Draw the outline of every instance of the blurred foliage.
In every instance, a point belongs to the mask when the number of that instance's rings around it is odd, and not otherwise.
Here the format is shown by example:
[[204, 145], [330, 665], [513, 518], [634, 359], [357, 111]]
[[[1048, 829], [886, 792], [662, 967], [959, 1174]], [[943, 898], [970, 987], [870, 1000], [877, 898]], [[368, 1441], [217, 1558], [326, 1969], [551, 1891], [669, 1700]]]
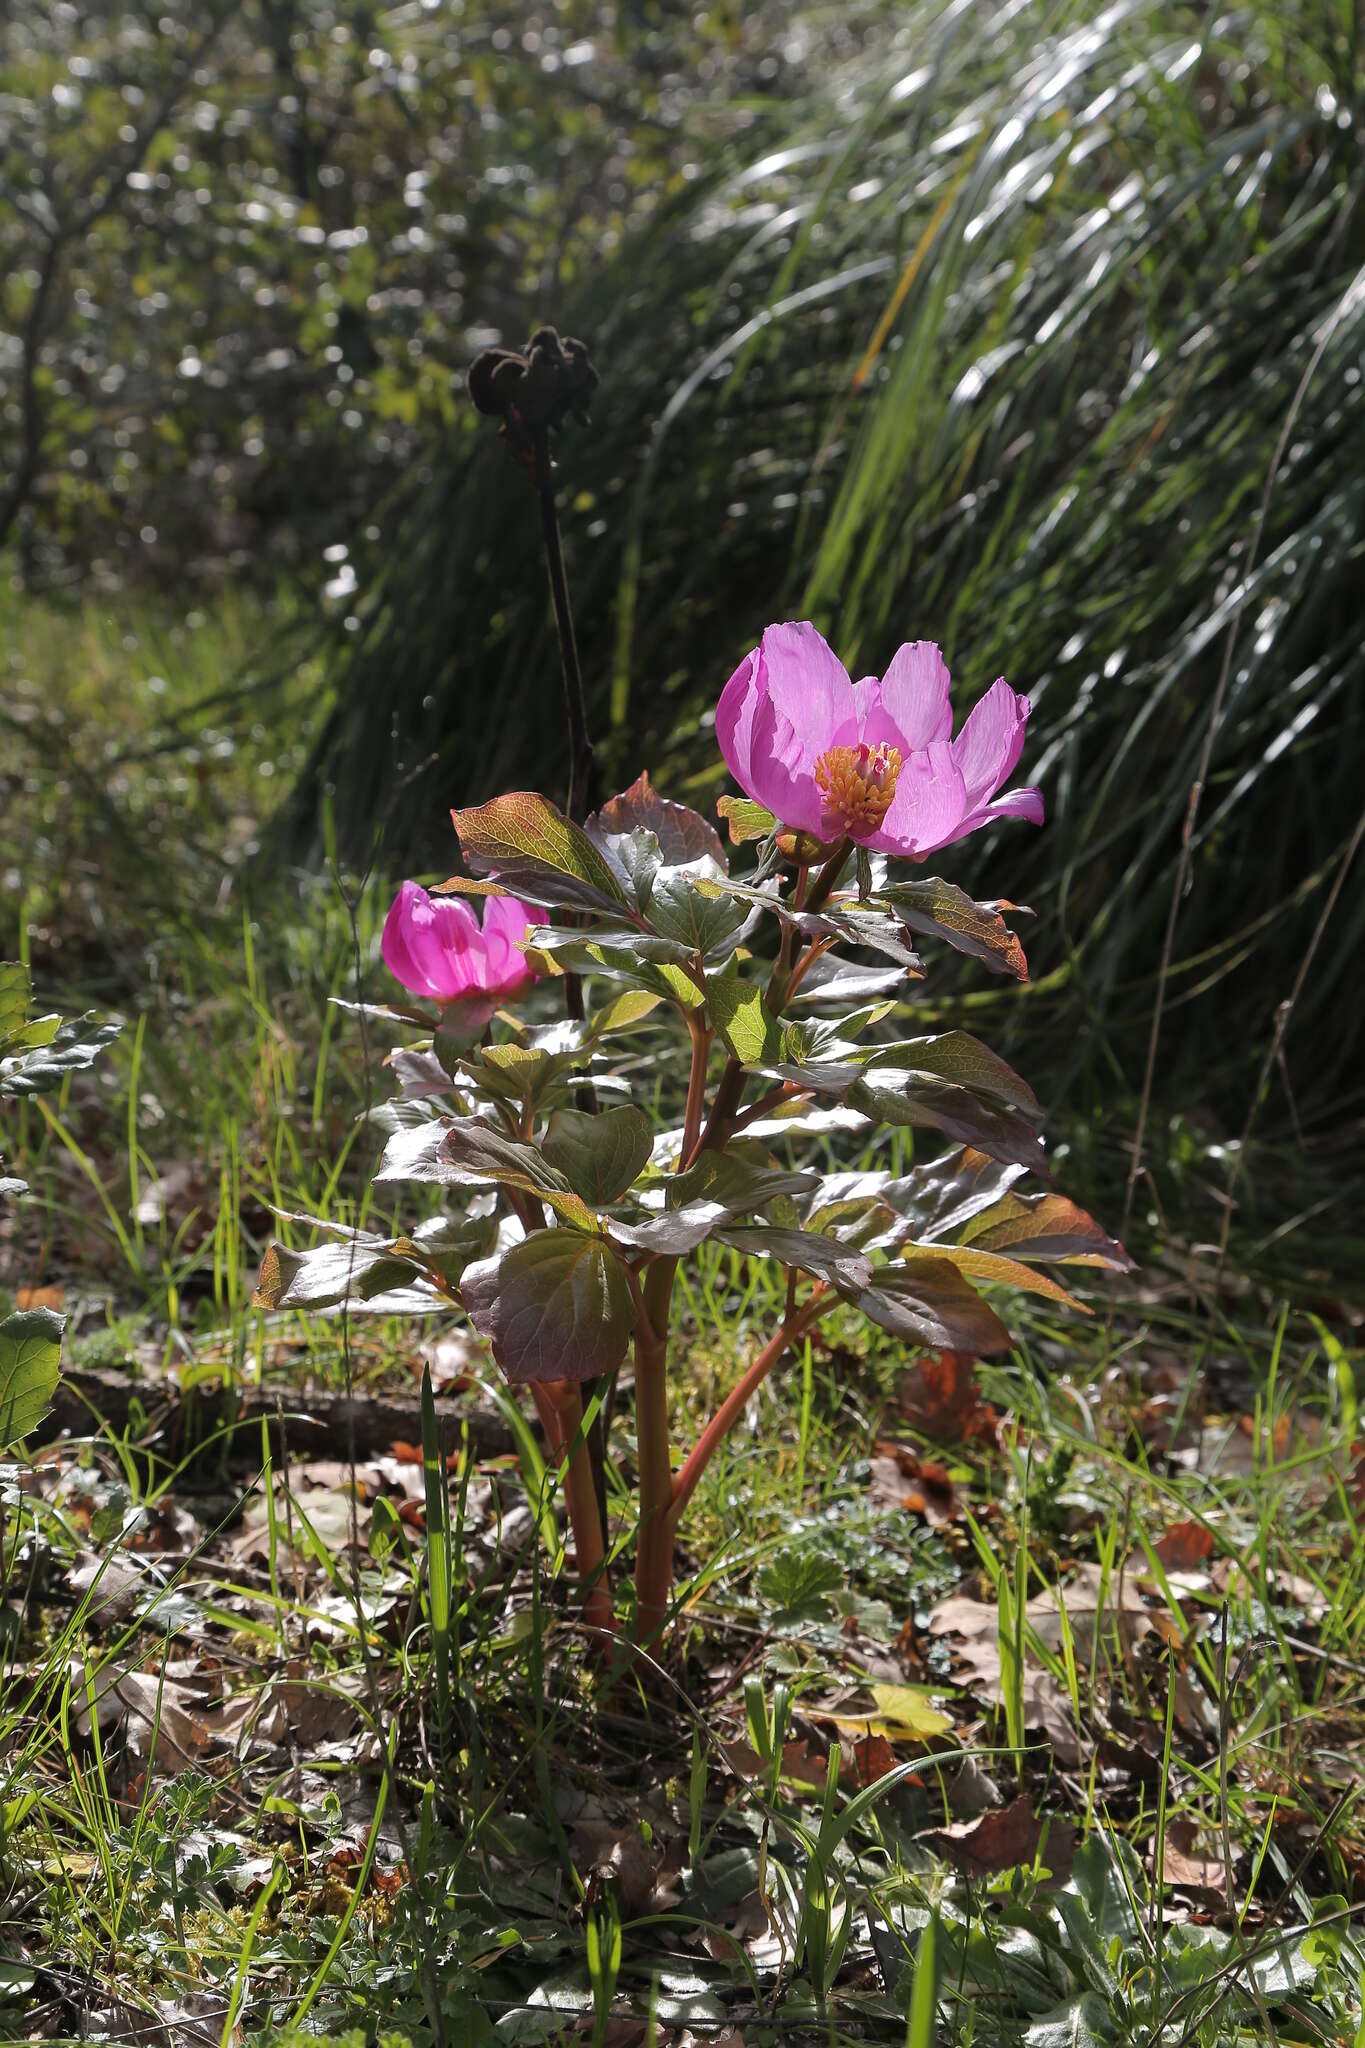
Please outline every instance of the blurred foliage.
[[538, 8], [509, 4], [375, 6], [350, 0], [172, 0], [80, 7], [52, 0], [0, 13], [0, 540], [17, 539], [31, 582], [91, 569], [103, 583], [134, 570], [162, 577], [250, 569], [268, 545], [272, 575], [286, 559], [315, 576], [397, 479], [421, 468], [456, 415], [458, 383], [470, 355], [543, 294], [553, 298], [676, 179], [681, 110], [739, 45], [736, 10], [716, 8], [699, 31], [686, 17], [628, 3], [615, 14], [579, 0]]
[[[1211, 8], [1122, 0], [1100, 12], [1076, 4], [716, 7], [690, 14], [644, 4], [358, 8], [333, 0], [218, 0], [216, 7], [23, 9], [0, 28], [3, 461], [25, 490], [11, 528], [30, 582], [296, 569], [332, 615], [331, 712], [281, 736], [289, 757], [312, 745], [278, 838], [313, 861], [333, 828], [350, 856], [435, 870], [451, 859], [446, 808], [510, 785], [560, 787], [563, 759], [557, 660], [527, 483], [457, 388], [473, 349], [551, 318], [587, 339], [604, 377], [591, 425], [563, 437], [559, 494], [603, 789], [649, 763], [662, 787], [705, 804], [722, 786], [707, 719], [724, 679], [769, 618], [811, 614], [856, 670], [879, 669], [907, 634], [943, 642], [963, 708], [1001, 671], [1037, 705], [1025, 770], [1048, 789], [1049, 828], [960, 853], [952, 872], [980, 894], [1006, 886], [1040, 910], [1035, 997], [1012, 1027], [1059, 1047], [1053, 1094], [1097, 1106], [1137, 1090], [1180, 834], [1224, 663], [1228, 674], [1180, 921], [1158, 1091], [1198, 1120], [1225, 1069], [1235, 1114], [1356, 819], [1363, 660], [1358, 631], [1365, 238], [1358, 14], [1321, 0]], [[1287, 1051], [1300, 1119], [1358, 1117], [1360, 1017], [1349, 986], [1365, 901], [1348, 889], [1299, 1003]]]

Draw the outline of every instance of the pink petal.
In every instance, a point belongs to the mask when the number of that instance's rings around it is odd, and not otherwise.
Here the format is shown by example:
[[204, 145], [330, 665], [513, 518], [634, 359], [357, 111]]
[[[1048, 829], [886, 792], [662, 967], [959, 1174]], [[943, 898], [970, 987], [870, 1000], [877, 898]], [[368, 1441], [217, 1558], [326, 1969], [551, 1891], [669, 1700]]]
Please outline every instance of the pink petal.
[[992, 797], [1017, 764], [1022, 749], [1029, 710], [1028, 698], [1017, 694], [1003, 678], [998, 679], [975, 706], [951, 746], [967, 790], [969, 810], [975, 811]]
[[870, 701], [861, 737], [870, 747], [884, 741], [896, 746], [903, 758], [951, 736], [952, 715], [949, 697], [950, 675], [937, 644], [927, 640], [902, 644], [876, 689], [875, 703]]
[[753, 720], [760, 700], [756, 682], [761, 650], [753, 649], [728, 680], [717, 707], [715, 727], [721, 752], [733, 777], [747, 793], [752, 796], [751, 745]]
[[769, 626], [763, 636], [759, 651], [761, 673], [758, 680], [776, 715], [779, 745], [791, 767], [813, 772], [816, 760], [831, 746], [856, 743], [857, 719], [853, 688], [846, 670], [817, 630], [808, 622]]
[[808, 622], [768, 626], [759, 645], [728, 681], [716, 713], [717, 736], [728, 767], [745, 792], [772, 810], [783, 824], [818, 835], [823, 831], [821, 796], [814, 782], [815, 763], [830, 746], [856, 743], [858, 719], [853, 688], [843, 667], [819, 633]]
[[423, 888], [409, 881], [402, 885], [387, 917], [381, 946], [385, 962], [395, 977], [414, 993], [442, 1001], [453, 1000], [478, 983], [485, 956], [483, 938], [473, 913], [460, 901], [434, 901]]
[[967, 807], [963, 779], [948, 742], [937, 739], [902, 762], [894, 796], [880, 832], [863, 842], [874, 850], [905, 856], [920, 856], [962, 835]]
[[1044, 799], [1042, 790], [1031, 786], [1023, 786], [995, 799], [974, 814], [974, 822], [985, 823], [996, 817], [1011, 816], [1022, 817], [1040, 827], [1044, 821]]
[[483, 922], [487, 959], [486, 987], [506, 995], [535, 978], [519, 943], [532, 925], [544, 921], [542, 912], [511, 896], [490, 896], [486, 901]]

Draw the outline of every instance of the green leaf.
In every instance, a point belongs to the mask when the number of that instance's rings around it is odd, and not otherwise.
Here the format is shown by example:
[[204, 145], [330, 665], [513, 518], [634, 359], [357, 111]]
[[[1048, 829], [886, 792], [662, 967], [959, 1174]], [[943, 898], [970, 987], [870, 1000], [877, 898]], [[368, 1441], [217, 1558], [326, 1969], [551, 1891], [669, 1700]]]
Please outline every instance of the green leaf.
[[446, 1129], [440, 1154], [458, 1179], [492, 1183], [526, 1193], [549, 1204], [560, 1215], [584, 1230], [592, 1227], [593, 1216], [564, 1175], [551, 1165], [535, 1146], [511, 1138], [480, 1117], [458, 1120]]
[[540, 1148], [544, 1157], [592, 1207], [599, 1208], [616, 1200], [632, 1186], [649, 1161], [653, 1147], [653, 1126], [648, 1116], [628, 1103], [593, 1114], [560, 1107], [552, 1113]]
[[451, 812], [465, 858], [478, 873], [496, 869], [500, 885], [532, 902], [616, 914], [628, 908], [627, 899], [613, 870], [588, 835], [536, 792], [513, 792], [479, 806]]
[[916, 1260], [910, 1272], [894, 1266], [877, 1268], [871, 1286], [841, 1291], [856, 1309], [892, 1334], [929, 1349], [967, 1351], [983, 1356], [1009, 1349], [1009, 1330], [948, 1260]]
[[1081, 1314], [1091, 1314], [1090, 1310], [1057, 1282], [1018, 1261], [970, 1246], [931, 1243], [927, 1244], [903, 1244], [899, 1249], [899, 1258], [912, 1269], [928, 1260], [946, 1260], [967, 1278], [977, 1283], [998, 1284], [1041, 1295], [1065, 1305]]
[[1097, 1992], [1087, 1991], [1083, 1995], [1038, 2016], [1031, 2021], [1022, 2037], [1024, 2048], [1112, 2048], [1117, 2039], [1112, 2011], [1108, 2001]]
[[726, 821], [731, 844], [738, 846], [770, 835], [776, 830], [777, 822], [775, 815], [756, 801], [747, 797], [724, 795], [716, 803], [717, 813]]
[[[49, 1036], [45, 1033], [28, 1048], [0, 1058], [0, 1094], [27, 1096], [51, 1092], [60, 1086], [68, 1073], [89, 1068], [107, 1046], [119, 1036], [123, 1026], [118, 1020], [99, 1021], [93, 1012], [59, 1023]], [[45, 1028], [53, 1020], [44, 1018], [36, 1022]]]
[[22, 962], [5, 960], [0, 962], [0, 1054], [23, 1030], [32, 999], [30, 973]]
[[483, 1048], [479, 1054], [462, 1060], [458, 1069], [496, 1099], [534, 1106], [561, 1075], [584, 1061], [575, 1051], [552, 1052], [542, 1047], [508, 1043]]
[[0, 1450], [6, 1450], [27, 1436], [48, 1412], [60, 1375], [60, 1355], [64, 1319], [46, 1308], [11, 1313], [0, 1325]]
[[715, 1202], [730, 1218], [760, 1208], [779, 1197], [811, 1194], [819, 1187], [819, 1177], [803, 1170], [774, 1165], [764, 1150], [756, 1146], [752, 1157], [734, 1144], [724, 1150], [703, 1153], [693, 1166], [669, 1178], [664, 1197], [669, 1209], [701, 1201]]
[[878, 891], [878, 899], [892, 904], [907, 927], [918, 935], [940, 937], [960, 952], [980, 959], [995, 972], [1007, 974], [1021, 981], [1028, 980], [1028, 963], [1018, 937], [1007, 928], [1001, 910], [1020, 906], [976, 903], [956, 886], [933, 877], [892, 885]]
[[665, 866], [655, 872], [642, 908], [653, 929], [706, 959], [713, 954], [732, 953], [734, 939], [749, 917], [743, 905], [724, 896], [702, 891], [696, 882], [724, 880], [724, 872], [713, 863], [698, 863], [691, 867]]
[[664, 999], [661, 995], [646, 989], [631, 989], [613, 998], [594, 1013], [587, 1021], [586, 1036], [591, 1041], [637, 1028], [648, 1019]]
[[624, 1271], [604, 1237], [558, 1228], [535, 1232], [497, 1259], [486, 1260], [466, 1271], [460, 1292], [473, 1325], [490, 1340], [498, 1364], [513, 1383], [561, 1379], [584, 1380], [612, 1371], [624, 1358], [634, 1321], [634, 1306]]
[[899, 1041], [890, 1047], [871, 1049], [870, 1060], [873, 1065], [888, 1064], [938, 1076], [981, 1093], [990, 1093], [1034, 1116], [1041, 1115], [1041, 1107], [1030, 1085], [984, 1043], [966, 1032], [956, 1030], [921, 1038]]
[[847, 1574], [844, 1564], [832, 1554], [805, 1546], [790, 1545], [776, 1551], [760, 1568], [756, 1581], [758, 1593], [774, 1610], [770, 1618], [773, 1625], [790, 1627], [804, 1622], [829, 1620], [834, 1612], [828, 1596], [844, 1589]]
[[756, 985], [734, 975], [714, 975], [707, 978], [707, 999], [713, 1024], [731, 1054], [746, 1068], [773, 1063], [782, 1056], [782, 1028], [764, 1005], [761, 991]]

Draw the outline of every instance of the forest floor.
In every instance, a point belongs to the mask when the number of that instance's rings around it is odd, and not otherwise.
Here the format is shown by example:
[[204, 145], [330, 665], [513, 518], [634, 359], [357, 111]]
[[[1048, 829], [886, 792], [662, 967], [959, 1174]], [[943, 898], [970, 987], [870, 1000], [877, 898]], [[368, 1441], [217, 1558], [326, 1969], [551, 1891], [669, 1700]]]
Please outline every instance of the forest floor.
[[[20, 941], [46, 1008], [118, 1010], [128, 1021], [104, 1059], [51, 1094], [4, 1104], [0, 1151], [32, 1193], [0, 1217], [1, 1307], [50, 1308], [68, 1319], [57, 1408], [3, 1473], [0, 1837], [0, 2038], [185, 2043], [394, 2036], [417, 2042], [763, 2043], [1220, 2044], [1243, 2040], [1363, 2043], [1365, 1820], [1357, 1797], [1365, 1722], [1365, 1450], [1356, 1427], [1361, 1305], [1330, 1248], [1295, 1276], [1237, 1246], [1224, 1267], [1170, 1215], [1143, 1217], [1140, 1270], [1080, 1288], [1088, 1319], [1035, 1300], [1013, 1311], [1018, 1347], [990, 1367], [921, 1357], [837, 1319], [767, 1384], [688, 1510], [673, 1636], [653, 1680], [612, 1670], [578, 1624], [558, 1502], [491, 1362], [463, 1326], [394, 1316], [270, 1314], [250, 1304], [256, 1264], [280, 1214], [366, 1223], [365, 1057], [353, 1021], [328, 998], [354, 995], [352, 918], [328, 877], [246, 879], [261, 821], [297, 759], [282, 711], [203, 713], [253, 628], [228, 612], [162, 633], [85, 616], [19, 643], [6, 727], [23, 759], [6, 792], [6, 954]], [[713, 1245], [690, 1269], [676, 1409], [700, 1415], [773, 1318], [761, 1269]], [[449, 1716], [434, 1686], [419, 1385], [426, 1366], [446, 1438], [451, 1588]], [[608, 1485], [624, 1499], [635, 1453], [626, 1400], [611, 1444]], [[372, 956], [384, 903], [369, 889], [357, 912], [361, 956]]]

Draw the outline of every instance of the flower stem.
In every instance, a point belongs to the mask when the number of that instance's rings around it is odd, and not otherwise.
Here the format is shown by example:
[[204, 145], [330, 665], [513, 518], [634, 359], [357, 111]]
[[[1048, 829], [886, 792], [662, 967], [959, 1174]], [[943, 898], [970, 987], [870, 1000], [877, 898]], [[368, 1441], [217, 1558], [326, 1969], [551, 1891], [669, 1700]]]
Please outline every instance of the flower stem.
[[637, 1319], [635, 1335], [635, 1386], [640, 1512], [636, 1570], [636, 1640], [644, 1646], [656, 1642], [666, 1620], [673, 1556], [672, 1480], [668, 1416], [667, 1363], [668, 1317], [677, 1259], [659, 1259], [651, 1264], [644, 1283], [644, 1314]]
[[804, 1304], [788, 1317], [710, 1419], [679, 1472], [673, 1486], [670, 1520], [675, 1527], [707, 1465], [755, 1392], [791, 1344], [799, 1340], [825, 1314], [837, 1304], [824, 1283], [818, 1283]]
[[[606, 1573], [604, 1535], [595, 1483], [586, 1441], [579, 1441], [570, 1455], [564, 1481], [564, 1493], [573, 1537], [586, 1621], [596, 1629], [615, 1634], [615, 1620], [611, 1593]], [[581, 1435], [583, 1410], [580, 1387], [572, 1381], [560, 1381], [545, 1387], [546, 1405], [553, 1411], [560, 1441], [557, 1448], [559, 1457]]]
[[689, 1162], [699, 1136], [705, 1104], [706, 1069], [712, 1034], [693, 1012], [687, 1012], [687, 1021], [692, 1043], [692, 1052], [682, 1138], [677, 1170], [682, 1170]]

